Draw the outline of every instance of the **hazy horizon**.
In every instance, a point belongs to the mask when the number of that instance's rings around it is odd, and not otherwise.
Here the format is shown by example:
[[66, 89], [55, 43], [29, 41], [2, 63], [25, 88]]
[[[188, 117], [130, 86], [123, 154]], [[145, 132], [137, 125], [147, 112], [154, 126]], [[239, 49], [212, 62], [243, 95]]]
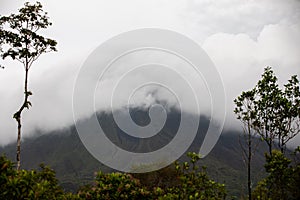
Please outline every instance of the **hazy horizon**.
[[[33, 134], [36, 129], [47, 132], [73, 125], [72, 98], [74, 84], [79, 71], [88, 56], [97, 46], [109, 39], [121, 33], [141, 28], [156, 28], [172, 30], [188, 37], [197, 43], [204, 49], [215, 65], [223, 81], [226, 97], [226, 116], [225, 129], [241, 130], [241, 124], [235, 117], [233, 113], [233, 99], [243, 91], [253, 88], [266, 66], [272, 66], [281, 86], [294, 74], [300, 76], [300, 1], [295, 0], [240, 1], [234, 0], [212, 1], [205, 0], [199, 1], [180, 0], [175, 2], [170, 0], [161, 0], [142, 2], [137, 0], [125, 1], [112, 0], [108, 2], [104, 1], [67, 2], [42, 0], [43, 9], [47, 12], [53, 25], [42, 33], [46, 36], [58, 41], [58, 52], [43, 55], [34, 63], [30, 73], [29, 82], [29, 88], [34, 94], [30, 97], [33, 107], [23, 113], [24, 125], [23, 136], [27, 137]], [[21, 64], [10, 60], [1, 60], [0, 64], [5, 66], [4, 70], [0, 70], [0, 91], [1, 95], [0, 114], [0, 146], [16, 141], [16, 124], [12, 116], [22, 102], [23, 88], [23, 73]], [[145, 90], [138, 94], [136, 105], [150, 104], [158, 100], [166, 100], [170, 105], [174, 105], [174, 100], [170, 98], [161, 90], [158, 95], [149, 90]], [[23, 5], [25, 1], [0, 0], [0, 14], [5, 15], [16, 12]], [[99, 92], [98, 97], [113, 89], [110, 83], [116, 78], [112, 75], [108, 81], [105, 90]], [[208, 103], [205, 98], [201, 107], [204, 114], [209, 115]], [[97, 103], [97, 109], [104, 110], [108, 109], [109, 102]], [[300, 134], [293, 141], [294, 145], [300, 144]], [[194, 75], [184, 68], [182, 73], [190, 74], [191, 80]], [[174, 86], [181, 87], [176, 82], [170, 79]], [[145, 79], [146, 75], [140, 75], [138, 79]], [[201, 80], [199, 80], [199, 88], [201, 88]], [[186, 95], [183, 89], [181, 95]], [[120, 108], [125, 105], [119, 103]], [[214, 77], [204, 77], [208, 79]], [[203, 90], [207, 96], [207, 91]], [[198, 94], [200, 99], [202, 94]]]

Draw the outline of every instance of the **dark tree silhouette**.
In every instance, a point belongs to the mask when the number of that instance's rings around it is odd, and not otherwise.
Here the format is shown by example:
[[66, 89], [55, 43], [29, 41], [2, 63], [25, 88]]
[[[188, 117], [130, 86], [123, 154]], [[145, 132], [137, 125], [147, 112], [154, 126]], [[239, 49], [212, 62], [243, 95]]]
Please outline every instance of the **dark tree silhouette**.
[[21, 119], [23, 110], [27, 108], [28, 110], [32, 103], [27, 99], [33, 94], [28, 88], [28, 81], [29, 71], [34, 61], [38, 59], [40, 55], [47, 52], [56, 51], [56, 41], [42, 36], [38, 34], [39, 30], [48, 28], [51, 24], [47, 15], [47, 12], [43, 11], [41, 3], [38, 2], [32, 5], [29, 2], [25, 3], [23, 8], [19, 9], [19, 14], [12, 14], [8, 16], [0, 16], [0, 54], [3, 59], [10, 58], [19, 61], [23, 66], [25, 71], [24, 84], [24, 100], [22, 104], [19, 109], [13, 116], [17, 123], [18, 134], [17, 135], [17, 169], [20, 170], [21, 133], [22, 121]]
[[241, 144], [244, 160], [247, 165], [248, 177], [248, 189], [249, 199], [251, 199], [251, 161], [255, 151], [255, 145], [253, 143], [252, 137], [258, 135], [265, 141], [268, 146], [269, 156], [273, 157], [272, 151], [276, 143], [283, 154], [285, 151], [287, 142], [297, 135], [300, 131], [300, 99], [299, 82], [296, 76], [292, 76], [288, 83], [284, 85], [284, 89], [280, 89], [277, 83], [277, 78], [271, 68], [267, 67], [265, 69], [261, 79], [253, 89], [248, 91], [244, 92], [234, 100], [236, 106], [234, 111], [238, 119], [243, 123], [244, 127], [245, 142]]
[[242, 157], [247, 169], [247, 181], [248, 199], [251, 200], [252, 188], [251, 164], [254, 154], [258, 145], [258, 144], [257, 140], [253, 140], [253, 138], [256, 134], [256, 132], [252, 129], [253, 119], [253, 115], [255, 115], [255, 107], [254, 102], [256, 90], [254, 89], [246, 92], [242, 92], [242, 93], [238, 98], [233, 101], [236, 105], [234, 112], [239, 120], [242, 122], [243, 126], [243, 137], [239, 136], [239, 141], [242, 151]]

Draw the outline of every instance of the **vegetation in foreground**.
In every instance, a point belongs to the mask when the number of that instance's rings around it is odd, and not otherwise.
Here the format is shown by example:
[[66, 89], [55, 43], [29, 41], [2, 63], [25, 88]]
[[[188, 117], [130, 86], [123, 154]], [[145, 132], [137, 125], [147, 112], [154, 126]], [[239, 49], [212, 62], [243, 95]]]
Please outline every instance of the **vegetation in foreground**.
[[2, 155], [0, 161], [0, 182], [1, 186], [0, 193], [0, 199], [106, 199], [192, 199], [225, 199], [227, 193], [224, 184], [217, 183], [209, 178], [205, 170], [205, 167], [199, 168], [197, 164], [200, 158], [199, 154], [193, 153], [188, 153], [188, 157], [190, 158], [190, 162], [186, 162], [180, 163], [176, 162], [170, 171], [174, 176], [170, 186], [159, 187], [151, 184], [145, 184], [133, 174], [121, 173], [111, 173], [105, 174], [101, 172], [97, 173], [94, 183], [80, 188], [76, 194], [68, 193], [64, 192], [60, 186], [55, 176], [55, 171], [41, 164], [39, 171], [33, 170], [15, 170], [12, 162]]
[[[8, 16], [0, 16], [0, 55], [2, 59], [9, 58], [21, 62], [25, 70], [24, 91], [24, 101], [19, 109], [13, 116], [17, 123], [18, 132], [17, 147], [17, 157], [16, 170], [14, 164], [4, 156], [0, 157], [0, 199], [225, 199], [227, 193], [224, 184], [217, 183], [208, 177], [205, 168], [197, 166], [200, 156], [194, 153], [188, 153], [191, 162], [175, 163], [175, 169], [166, 172], [168, 179], [160, 179], [166, 184], [156, 184], [139, 179], [137, 175], [122, 173], [114, 173], [106, 174], [98, 172], [93, 184], [84, 186], [74, 194], [64, 192], [57, 181], [54, 170], [41, 164], [40, 170], [21, 170], [21, 118], [23, 110], [30, 107], [32, 103], [27, 99], [33, 94], [28, 89], [28, 78], [29, 70], [33, 62], [46, 52], [55, 51], [56, 41], [37, 34], [38, 29], [44, 29], [52, 24], [48, 21], [47, 13], [43, 12], [41, 3], [32, 4], [25, 3], [24, 8], [19, 9], [19, 14], [12, 14]], [[286, 155], [286, 146], [289, 141], [300, 133], [300, 99], [299, 80], [294, 75], [282, 89], [277, 85], [277, 78], [270, 67], [266, 67], [261, 79], [253, 89], [242, 93], [235, 101], [236, 107], [234, 111], [238, 119], [244, 124], [244, 140], [241, 144], [244, 160], [247, 166], [248, 186], [248, 199], [274, 200], [300, 199], [299, 183], [300, 179], [299, 147], [295, 150], [293, 155]], [[268, 151], [265, 155], [266, 159], [265, 168], [267, 176], [260, 181], [257, 186], [253, 188], [251, 168], [251, 163], [257, 147], [253, 142], [253, 136], [258, 136], [268, 145]], [[275, 144], [279, 150], [275, 150]]]
[[[193, 153], [188, 153], [189, 162], [175, 163], [173, 167], [169, 167], [164, 173], [159, 176], [161, 184], [154, 181], [149, 181], [150, 176], [144, 177], [137, 174], [120, 173], [118, 172], [105, 174], [100, 171], [96, 175], [94, 183], [83, 186], [74, 194], [65, 192], [59, 184], [55, 176], [55, 171], [44, 165], [40, 165], [40, 170], [16, 170], [13, 163], [4, 156], [0, 157], [0, 199], [104, 199], [178, 199], [201, 199], [205, 200], [238, 199], [234, 197], [228, 197], [225, 185], [217, 182], [209, 178], [204, 167], [199, 167], [198, 163], [200, 158], [199, 154]], [[287, 157], [281, 152], [273, 149], [272, 156], [266, 154], [266, 161], [265, 168], [268, 175], [260, 181], [253, 191], [252, 195], [252, 199], [270, 200], [300, 199], [300, 193], [297, 186], [300, 181], [300, 166], [299, 157], [300, 148], [298, 147], [292, 156], [293, 160]]]

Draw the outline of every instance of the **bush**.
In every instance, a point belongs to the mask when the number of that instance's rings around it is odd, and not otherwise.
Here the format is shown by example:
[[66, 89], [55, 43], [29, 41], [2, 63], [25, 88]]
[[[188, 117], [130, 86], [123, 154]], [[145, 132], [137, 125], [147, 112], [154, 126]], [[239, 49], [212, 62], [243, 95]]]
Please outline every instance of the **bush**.
[[[200, 156], [195, 153], [187, 153], [190, 158], [190, 163], [186, 162], [180, 164], [176, 161], [175, 166], [175, 170], [166, 171], [166, 169], [170, 169], [170, 166], [160, 171], [152, 172], [146, 174], [134, 174], [118, 173], [104, 174], [101, 172], [98, 173], [95, 180], [95, 184], [86, 186], [80, 189], [77, 196], [84, 199], [157, 199], [161, 200], [176, 199], [203, 199], [207, 200], [212, 199], [216, 200], [221, 199], [225, 199], [226, 195], [225, 185], [217, 183], [209, 178], [204, 167], [200, 168], [196, 165], [200, 158]], [[143, 179], [143, 184], [137, 179], [133, 176], [139, 177]], [[160, 184], [166, 180], [173, 182], [166, 184]], [[150, 178], [151, 175], [160, 180], [157, 181]], [[169, 174], [161, 174], [162, 172], [169, 173], [175, 177], [171, 178]], [[154, 183], [160, 183], [156, 185], [155, 186]], [[150, 183], [147, 183], [148, 179]], [[159, 187], [161, 185], [164, 187]]]
[[59, 185], [57, 180], [55, 177], [55, 172], [51, 169], [42, 165], [40, 167], [41, 171], [32, 170], [28, 171], [26, 170], [22, 170], [18, 171], [14, 169], [13, 163], [5, 157], [1, 155], [0, 160], [0, 185], [1, 183], [0, 192], [0, 199], [63, 199], [64, 195], [63, 191]]
[[175, 168], [177, 171], [179, 179], [179, 184], [174, 187], [168, 188], [166, 194], [163, 196], [167, 199], [203, 199], [207, 200], [218, 199], [225, 199], [227, 193], [224, 184], [217, 183], [209, 178], [206, 171], [206, 167], [199, 167], [197, 163], [201, 159], [199, 154], [189, 152], [187, 155], [190, 159], [190, 163], [186, 162], [179, 164], [181, 163], [175, 162]]
[[[261, 180], [253, 192], [253, 198], [256, 199], [267, 200], [272, 199], [276, 200], [295, 199], [300, 199], [300, 193], [298, 188], [300, 179], [300, 163], [297, 161], [292, 164], [292, 161], [288, 158], [281, 152], [277, 150], [273, 150], [271, 155], [266, 154], [266, 161], [265, 168], [268, 175], [266, 178]], [[297, 153], [297, 151], [294, 152]]]
[[[147, 199], [152, 200], [157, 199], [161, 200], [176, 199], [201, 199], [210, 200], [225, 199], [226, 193], [224, 184], [217, 183], [209, 178], [204, 167], [199, 168], [197, 164], [200, 158], [199, 154], [191, 153], [187, 153], [190, 158], [190, 162], [179, 163], [175, 162], [175, 170], [167, 170], [169, 167], [159, 172], [153, 172], [160, 181], [169, 181], [172, 183], [162, 184], [163, 188], [159, 187], [159, 184], [155, 185], [156, 181], [151, 179], [150, 184], [142, 184], [139, 179], [130, 174], [122, 173], [115, 173], [105, 174], [101, 172], [97, 173], [93, 184], [84, 186], [75, 194], [65, 193], [59, 185], [54, 172], [55, 171], [41, 164], [39, 171], [33, 170], [22, 170], [18, 171], [14, 169], [13, 163], [4, 156], [0, 157], [0, 199], [71, 199], [75, 200], [86, 199], [97, 200], [138, 199]], [[163, 175], [169, 171], [171, 174]]]
[[85, 199], [113, 200], [122, 199], [150, 199], [151, 193], [140, 184], [139, 180], [132, 177], [131, 175], [123, 173], [115, 173], [105, 174], [101, 172], [98, 172], [95, 181], [95, 185], [88, 185], [80, 189], [78, 193], [78, 197]]

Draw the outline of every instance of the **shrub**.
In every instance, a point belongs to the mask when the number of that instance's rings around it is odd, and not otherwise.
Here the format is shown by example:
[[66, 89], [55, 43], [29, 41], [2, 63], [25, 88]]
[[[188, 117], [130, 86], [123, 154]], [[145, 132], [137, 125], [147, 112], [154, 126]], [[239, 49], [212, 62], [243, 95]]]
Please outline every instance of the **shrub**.
[[225, 199], [227, 193], [224, 184], [217, 183], [209, 178], [206, 171], [206, 167], [199, 167], [197, 162], [201, 159], [199, 154], [189, 152], [187, 155], [190, 159], [190, 162], [185, 162], [181, 163], [175, 162], [175, 168], [177, 171], [179, 179], [179, 184], [174, 187], [168, 188], [163, 198], [170, 199], [203, 199], [207, 200], [214, 199]]
[[253, 192], [253, 198], [256, 199], [267, 200], [272, 199], [276, 200], [276, 199], [280, 200], [291, 199], [300, 199], [300, 193], [298, 188], [300, 179], [300, 163], [297, 161], [292, 164], [291, 160], [288, 158], [281, 152], [277, 150], [273, 150], [271, 155], [266, 154], [266, 161], [265, 168], [268, 175], [266, 178], [261, 180], [258, 185]]
[[[79, 190], [77, 194], [65, 193], [59, 185], [54, 172], [55, 171], [41, 164], [39, 171], [33, 170], [22, 170], [18, 171], [14, 169], [14, 164], [4, 156], [0, 157], [0, 199], [63, 199], [74, 200], [87, 199], [96, 200], [139, 199], [147, 199], [152, 200], [157, 199], [161, 200], [176, 199], [201, 199], [210, 200], [225, 199], [226, 193], [224, 184], [220, 184], [210, 179], [207, 174], [204, 167], [199, 168], [197, 163], [201, 157], [195, 153], [187, 153], [190, 158], [190, 162], [179, 163], [175, 162], [175, 170], [170, 170], [171, 173], [166, 176], [160, 177], [161, 173], [169, 171], [164, 169], [160, 172], [153, 172], [160, 181], [171, 181], [172, 183], [164, 184], [162, 189], [159, 185], [155, 185], [156, 181], [151, 180], [151, 184], [141, 184], [140, 180], [132, 176], [134, 175], [123, 173], [115, 173], [105, 174], [101, 172], [97, 173], [93, 184], [84, 186]], [[172, 175], [176, 177], [171, 178]]]
[[130, 174], [122, 173], [115, 173], [105, 174], [101, 172], [98, 172], [95, 181], [95, 185], [88, 185], [80, 189], [78, 193], [79, 197], [85, 199], [113, 200], [122, 199], [150, 199], [151, 193], [144, 187], [140, 183], [138, 179], [133, 178]]
[[0, 185], [1, 183], [0, 192], [0, 199], [64, 199], [64, 194], [62, 188], [58, 185], [58, 181], [55, 177], [55, 172], [51, 169], [43, 165], [40, 166], [40, 171], [32, 170], [15, 170], [13, 163], [4, 156], [0, 156]]

